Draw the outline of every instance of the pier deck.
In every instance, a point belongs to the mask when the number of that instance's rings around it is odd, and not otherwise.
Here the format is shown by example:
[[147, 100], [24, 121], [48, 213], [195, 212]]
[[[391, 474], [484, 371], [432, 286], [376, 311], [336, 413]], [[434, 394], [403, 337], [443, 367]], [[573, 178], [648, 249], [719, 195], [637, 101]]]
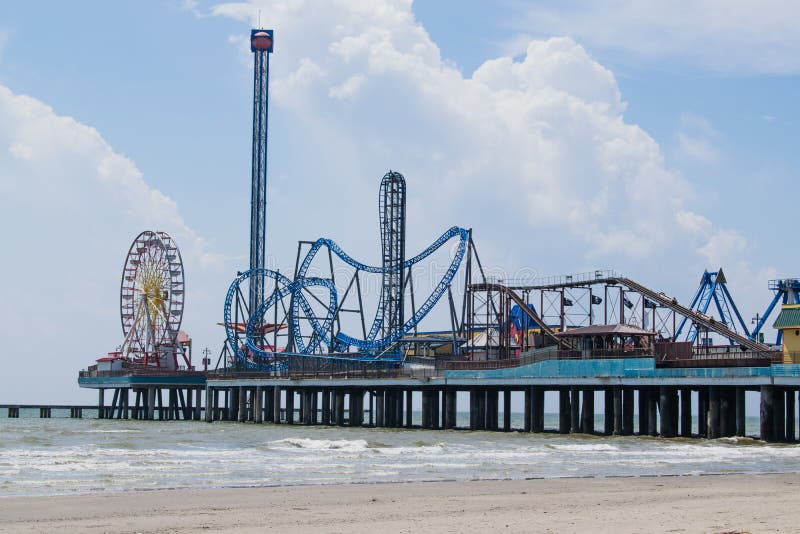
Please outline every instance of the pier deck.
[[[98, 416], [114, 418], [220, 420], [282, 424], [308, 424], [446, 429], [455, 429], [459, 393], [469, 395], [470, 430], [544, 432], [544, 399], [547, 392], [558, 395], [558, 432], [630, 435], [638, 427], [638, 434], [712, 438], [745, 435], [746, 391], [759, 392], [760, 438], [766, 441], [796, 441], [800, 384], [800, 364], [777, 364], [756, 366], [672, 367], [657, 366], [653, 357], [607, 358], [597, 359], [571, 359], [538, 361], [532, 363], [474, 369], [414, 366], [333, 373], [311, 371], [253, 372], [220, 371], [182, 374], [84, 374], [78, 378], [81, 387], [99, 389]], [[524, 397], [524, 422], [522, 428], [512, 428], [510, 420], [512, 394]], [[605, 424], [595, 429], [596, 397], [602, 400]], [[422, 406], [421, 423], [412, 421], [413, 406]], [[105, 406], [104, 390], [114, 390], [111, 406]], [[135, 394], [135, 403], [129, 405], [129, 394]]]

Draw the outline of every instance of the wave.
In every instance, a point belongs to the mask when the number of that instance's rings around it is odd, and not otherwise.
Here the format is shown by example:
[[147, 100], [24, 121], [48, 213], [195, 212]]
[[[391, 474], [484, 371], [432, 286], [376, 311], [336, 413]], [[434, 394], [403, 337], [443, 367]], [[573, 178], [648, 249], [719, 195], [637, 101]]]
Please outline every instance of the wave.
[[370, 446], [368, 441], [364, 439], [348, 440], [332, 440], [305, 438], [286, 438], [269, 442], [269, 445], [280, 448], [294, 448], [314, 450], [336, 450], [348, 452], [359, 452], [369, 450]]

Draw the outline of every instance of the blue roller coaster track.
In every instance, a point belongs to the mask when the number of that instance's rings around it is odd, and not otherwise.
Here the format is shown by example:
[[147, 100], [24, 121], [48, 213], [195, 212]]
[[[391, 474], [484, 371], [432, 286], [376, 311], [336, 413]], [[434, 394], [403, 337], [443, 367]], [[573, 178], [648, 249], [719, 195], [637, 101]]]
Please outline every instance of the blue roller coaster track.
[[[382, 350], [395, 343], [417, 326], [429, 313], [451, 285], [462, 263], [470, 237], [468, 230], [452, 226], [420, 254], [401, 263], [385, 267], [378, 267], [365, 264], [354, 259], [345, 252], [333, 240], [322, 238], [314, 242], [299, 267], [294, 281], [277, 272], [265, 269], [252, 270], [241, 274], [234, 280], [228, 290], [225, 301], [224, 316], [227, 340], [238, 363], [247, 368], [281, 368], [281, 356], [276, 347], [267, 351], [256, 338], [259, 326], [270, 309], [287, 296], [291, 298], [291, 313], [289, 319], [289, 330], [294, 348], [293, 355], [313, 355], [323, 343], [339, 352], [346, 352], [352, 347], [356, 348], [361, 359], [377, 361], [384, 358]], [[305, 276], [314, 258], [320, 249], [326, 248], [345, 263], [358, 271], [375, 274], [399, 270], [401, 273], [427, 258], [445, 244], [454, 238], [458, 240], [454, 256], [448, 268], [431, 293], [413, 315], [397, 329], [380, 338], [375, 339], [380, 327], [381, 309], [376, 314], [376, 318], [368, 335], [363, 339], [340, 332], [332, 336], [332, 326], [338, 312], [338, 293], [331, 279]], [[236, 296], [242, 282], [255, 280], [262, 281], [269, 278], [275, 282], [275, 291], [250, 315], [245, 332], [245, 346], [240, 342], [236, 325], [233, 319]], [[302, 290], [314, 286], [327, 288], [329, 295], [325, 317], [319, 320]], [[301, 325], [305, 320], [313, 332], [309, 343], [305, 343]]]

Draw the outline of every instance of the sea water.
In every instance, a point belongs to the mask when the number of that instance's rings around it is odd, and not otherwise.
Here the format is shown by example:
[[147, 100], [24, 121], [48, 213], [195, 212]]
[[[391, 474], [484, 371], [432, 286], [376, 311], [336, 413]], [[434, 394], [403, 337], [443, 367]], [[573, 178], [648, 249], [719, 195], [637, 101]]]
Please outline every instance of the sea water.
[[[17, 419], [0, 418], [0, 496], [32, 495], [160, 489], [456, 480], [685, 475], [737, 473], [800, 473], [800, 445], [767, 445], [750, 438], [708, 440], [544, 434], [514, 432], [446, 431], [253, 424], [222, 422], [108, 420], [24, 417]], [[557, 426], [557, 417], [546, 415], [546, 426]], [[758, 419], [748, 419], [748, 429], [757, 428]], [[468, 419], [468, 414], [459, 414], [459, 420]]]

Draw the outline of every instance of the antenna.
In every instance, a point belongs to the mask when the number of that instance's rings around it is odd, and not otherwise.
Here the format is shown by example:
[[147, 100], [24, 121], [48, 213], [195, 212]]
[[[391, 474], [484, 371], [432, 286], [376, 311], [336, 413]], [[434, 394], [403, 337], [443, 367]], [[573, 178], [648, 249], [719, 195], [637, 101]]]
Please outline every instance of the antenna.
[[261, 9], [258, 9], [258, 28], [261, 29], [262, 29], [261, 20]]

